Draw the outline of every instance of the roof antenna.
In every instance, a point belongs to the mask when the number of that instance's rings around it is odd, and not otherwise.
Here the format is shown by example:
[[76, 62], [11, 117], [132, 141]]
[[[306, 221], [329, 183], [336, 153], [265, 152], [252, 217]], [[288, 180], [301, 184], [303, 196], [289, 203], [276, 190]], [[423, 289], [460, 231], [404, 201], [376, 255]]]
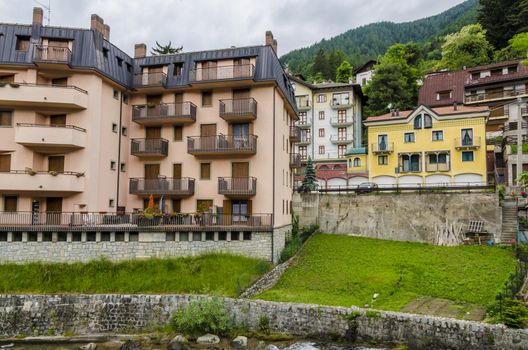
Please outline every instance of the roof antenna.
[[51, 0], [48, 0], [48, 4], [47, 6], [40, 2], [41, 1], [35, 0], [34, 1], [34, 2], [40, 5], [46, 10], [47, 14], [47, 16], [44, 16], [44, 18], [47, 22], [48, 27], [50, 25], [51, 17]]

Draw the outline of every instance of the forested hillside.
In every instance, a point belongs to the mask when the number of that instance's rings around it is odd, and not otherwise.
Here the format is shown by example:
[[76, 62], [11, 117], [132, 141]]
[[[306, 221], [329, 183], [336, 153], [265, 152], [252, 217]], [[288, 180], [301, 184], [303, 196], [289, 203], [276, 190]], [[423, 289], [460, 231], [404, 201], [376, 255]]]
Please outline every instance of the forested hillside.
[[329, 77], [335, 75], [335, 71], [342, 59], [347, 59], [354, 68], [370, 59], [376, 59], [379, 55], [383, 55], [390, 46], [396, 43], [416, 42], [426, 46], [427, 50], [426, 56], [432, 56], [429, 58], [438, 58], [441, 44], [439, 38], [449, 33], [456, 32], [466, 25], [477, 22], [478, 0], [469, 0], [438, 15], [410, 22], [402, 23], [383, 22], [370, 24], [350, 30], [333, 38], [319, 42], [309, 47], [295, 50], [285, 55], [280, 59], [295, 73], [301, 73], [307, 77], [312, 75], [312, 67], [315, 57], [322, 49], [329, 57], [333, 56], [340, 59], [334, 59], [335, 63], [330, 62], [331, 66], [328, 71]]

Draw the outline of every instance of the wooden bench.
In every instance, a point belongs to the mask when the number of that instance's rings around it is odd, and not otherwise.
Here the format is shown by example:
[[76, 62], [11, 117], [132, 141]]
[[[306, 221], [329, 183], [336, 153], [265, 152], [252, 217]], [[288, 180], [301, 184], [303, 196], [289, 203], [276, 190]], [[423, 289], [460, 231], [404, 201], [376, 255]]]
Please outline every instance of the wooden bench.
[[482, 244], [482, 240], [486, 241], [493, 238], [484, 228], [484, 222], [476, 220], [470, 220], [465, 234], [466, 238], [464, 240], [465, 244], [477, 243], [480, 245]]

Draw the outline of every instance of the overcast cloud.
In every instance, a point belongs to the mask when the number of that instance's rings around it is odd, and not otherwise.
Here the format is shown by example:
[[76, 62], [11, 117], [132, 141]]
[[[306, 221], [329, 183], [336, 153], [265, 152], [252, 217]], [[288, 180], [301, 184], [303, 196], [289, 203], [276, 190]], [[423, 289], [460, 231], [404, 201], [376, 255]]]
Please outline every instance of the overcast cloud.
[[[263, 44], [265, 30], [272, 30], [278, 42], [280, 56], [296, 48], [308, 46], [324, 38], [329, 38], [350, 29], [373, 22], [384, 21], [405, 22], [436, 14], [464, 1], [461, 0], [263, 0], [63, 0], [51, 0], [51, 25], [88, 28], [91, 13], [98, 13], [111, 28], [110, 40], [127, 53], [131, 54], [135, 43], [145, 42], [151, 48], [156, 40], [162, 43], [172, 41], [174, 47], [183, 45], [185, 51], [190, 51], [250, 45]], [[0, 0], [0, 22], [17, 23], [31, 23], [32, 7], [38, 6], [34, 0]], [[48, 0], [40, 0], [41, 3], [48, 4]]]

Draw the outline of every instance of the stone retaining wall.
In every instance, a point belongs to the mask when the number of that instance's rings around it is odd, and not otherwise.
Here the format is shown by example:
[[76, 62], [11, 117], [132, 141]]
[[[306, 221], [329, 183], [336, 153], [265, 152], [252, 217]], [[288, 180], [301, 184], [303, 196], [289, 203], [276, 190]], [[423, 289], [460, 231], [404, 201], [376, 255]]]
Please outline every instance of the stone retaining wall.
[[500, 237], [502, 215], [497, 194], [486, 192], [470, 192], [441, 193], [425, 192], [417, 193], [347, 194], [295, 194], [293, 200], [293, 212], [299, 216], [299, 222], [301, 226], [313, 224], [319, 224], [321, 232], [348, 235], [353, 235], [393, 240], [420, 242], [442, 245], [456, 245], [460, 243], [470, 220], [483, 221], [485, 230], [495, 235], [496, 239]]
[[[302, 304], [270, 302], [254, 300], [225, 298], [229, 310], [234, 313], [237, 322], [246, 326], [250, 330], [257, 330], [261, 316], [268, 316], [271, 331], [306, 337], [342, 337], [347, 339], [381, 344], [390, 343], [405, 343], [412, 349], [442, 349], [487, 350], [528, 349], [528, 330], [515, 330], [496, 325], [442, 318], [354, 308], [328, 307]], [[156, 325], [166, 324], [174, 312], [191, 301], [208, 297], [205, 296], [171, 295], [5, 295], [0, 297], [0, 336], [55, 334], [73, 332], [80, 335], [85, 334], [139, 330], [144, 330]]]

